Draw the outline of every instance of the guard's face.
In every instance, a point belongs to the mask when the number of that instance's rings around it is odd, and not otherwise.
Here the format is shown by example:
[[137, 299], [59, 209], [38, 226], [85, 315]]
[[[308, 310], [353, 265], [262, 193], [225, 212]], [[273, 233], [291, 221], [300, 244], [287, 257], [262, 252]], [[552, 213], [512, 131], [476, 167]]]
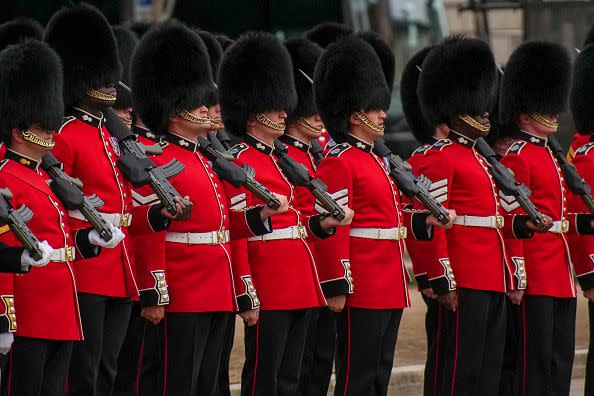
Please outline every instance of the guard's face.
[[558, 129], [558, 114], [548, 115], [540, 114], [539, 116], [544, 119], [539, 121], [539, 120], [533, 116], [528, 117], [528, 122], [531, 127], [533, 131], [540, 135], [547, 136], [556, 133]]
[[[287, 113], [284, 111], [269, 111], [261, 113], [265, 116], [275, 124], [278, 128], [274, 128], [260, 123], [267, 133], [276, 136], [274, 137], [279, 137], [283, 135], [286, 127], [286, 123]], [[277, 130], [281, 128], [284, 130]]]
[[[194, 132], [198, 135], [205, 135], [214, 128], [212, 126], [210, 123], [204, 123], [196, 122], [192, 120], [188, 120], [180, 117], [181, 116], [175, 116], [180, 124], [181, 128], [185, 130]], [[202, 105], [188, 112], [192, 115], [200, 119], [208, 119], [208, 109], [206, 106]]]
[[213, 122], [217, 124], [214, 128], [215, 129], [221, 129], [224, 127], [222, 121], [220, 105], [218, 104], [215, 105], [208, 108], [208, 115], [211, 119]]
[[[50, 151], [53, 147], [55, 143], [53, 137], [54, 132], [46, 129], [37, 124], [33, 124], [28, 128], [22, 131], [15, 131], [17, 136], [13, 135], [13, 140], [16, 138], [25, 145], [30, 152], [35, 153], [40, 156]], [[24, 134], [30, 134], [27, 139]]]
[[491, 126], [489, 118], [489, 113], [485, 113], [480, 115], [473, 115], [469, 117], [477, 124], [482, 126], [482, 128], [478, 128], [470, 123], [463, 120], [459, 117], [455, 117], [451, 120], [450, 125], [452, 129], [459, 133], [472, 139], [476, 139], [487, 136], [489, 132]]
[[93, 95], [93, 93], [87, 93], [87, 96], [92, 104], [97, 107], [104, 108], [110, 107], [114, 105], [116, 101], [117, 97], [117, 92], [114, 83], [107, 83], [103, 86], [94, 88], [94, 91], [98, 91], [99, 95]]
[[303, 121], [302, 123], [298, 123], [300, 132], [304, 134], [310, 140], [319, 138], [322, 133], [324, 126], [321, 119], [320, 115], [312, 115], [307, 117], [302, 117]]
[[[378, 109], [380, 110], [370, 110], [366, 112], [367, 116], [372, 123], [381, 129], [385, 129], [385, 120], [387, 116], [384, 110]], [[382, 132], [380, 136], [382, 136], [384, 132]], [[378, 133], [379, 135], [379, 132], [375, 132]]]
[[124, 108], [113, 108], [116, 113], [124, 122], [128, 127], [131, 127], [132, 123], [132, 107], [128, 107]]

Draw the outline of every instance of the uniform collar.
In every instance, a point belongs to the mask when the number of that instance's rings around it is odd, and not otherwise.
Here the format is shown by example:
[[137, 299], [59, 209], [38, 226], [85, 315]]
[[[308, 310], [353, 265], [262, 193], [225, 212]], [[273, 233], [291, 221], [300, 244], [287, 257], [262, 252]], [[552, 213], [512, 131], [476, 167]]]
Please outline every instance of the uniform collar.
[[309, 143], [305, 142], [302, 141], [292, 136], [285, 134], [279, 138], [279, 140], [287, 145], [293, 146], [294, 147], [306, 153], [308, 153], [309, 152], [311, 147]]
[[191, 152], [195, 152], [198, 146], [197, 142], [191, 140], [173, 133], [169, 131], [164, 137], [167, 141], [186, 150]]
[[346, 138], [347, 143], [348, 143], [352, 146], [357, 148], [365, 152], [370, 153], [372, 152], [374, 146], [358, 138], [351, 134], [348, 134]]
[[474, 148], [475, 144], [476, 144], [476, 140], [467, 137], [453, 130], [450, 130], [448, 137], [449, 140], [470, 149]]
[[5, 159], [9, 159], [14, 161], [32, 170], [37, 171], [40, 165], [40, 162], [34, 160], [28, 157], [14, 151], [10, 149], [7, 149], [5, 155]]
[[69, 115], [73, 116], [77, 119], [87, 124], [98, 128], [107, 120], [103, 117], [103, 113], [98, 117], [86, 111], [76, 107], [72, 107], [68, 113]]
[[148, 129], [136, 125], [132, 125], [131, 129], [132, 133], [133, 133], [138, 136], [142, 136], [156, 143], [159, 143], [161, 139], [160, 136], [152, 132]]
[[519, 137], [521, 139], [527, 142], [537, 145], [537, 146], [546, 147], [549, 139], [545, 138], [539, 137], [526, 131], [520, 130]]
[[270, 146], [261, 141], [252, 135], [251, 134], [247, 134], [244, 139], [247, 144], [253, 147], [257, 150], [268, 155], [270, 155], [273, 151], [273, 147]]

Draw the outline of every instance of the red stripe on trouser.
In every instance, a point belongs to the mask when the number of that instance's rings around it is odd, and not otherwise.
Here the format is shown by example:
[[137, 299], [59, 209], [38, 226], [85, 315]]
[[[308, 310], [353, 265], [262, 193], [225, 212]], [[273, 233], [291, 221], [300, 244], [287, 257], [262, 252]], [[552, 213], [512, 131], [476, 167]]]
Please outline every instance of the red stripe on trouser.
[[260, 322], [259, 320], [256, 324], [256, 348], [255, 359], [253, 377], [253, 382], [251, 395], [254, 396], [255, 392], [256, 383], [257, 375], [258, 360], [259, 354], [259, 326]]
[[438, 360], [439, 354], [439, 345], [441, 325], [441, 304], [438, 304], [437, 308], [438, 310], [437, 316], [438, 324], [436, 338], [435, 342], [436, 342], [435, 362], [434, 371], [434, 378], [433, 395], [436, 396], [437, 394], [437, 384], [438, 370], [439, 358]]
[[167, 383], [167, 377], [168, 369], [167, 365], [168, 357], [168, 344], [167, 331], [166, 314], [163, 320], [164, 320], [164, 372], [163, 391], [163, 395], [166, 395]]
[[348, 384], [350, 373], [351, 346], [351, 328], [350, 307], [347, 307], [347, 367], [345, 379], [345, 383], [344, 396], [346, 396], [348, 391]]
[[523, 324], [522, 328], [523, 338], [523, 350], [522, 379], [523, 377], [522, 386], [522, 395], [526, 395], [526, 353], [527, 355], [526, 338], [526, 299], [524, 296], [524, 300], [522, 304], [522, 314]]
[[454, 389], [456, 374], [458, 354], [458, 350], [459, 322], [460, 300], [459, 296], [459, 292], [457, 289], [457, 302], [456, 319], [456, 323], [455, 346], [455, 352], [453, 372], [452, 379], [450, 396], [454, 396]]
[[145, 321], [145, 324], [143, 332], [141, 344], [139, 357], [137, 374], [136, 381], [136, 394], [138, 395], [140, 394], [139, 389], [139, 383], [142, 364], [144, 348], [144, 342], [146, 330], [146, 326], [148, 325], [148, 321]]

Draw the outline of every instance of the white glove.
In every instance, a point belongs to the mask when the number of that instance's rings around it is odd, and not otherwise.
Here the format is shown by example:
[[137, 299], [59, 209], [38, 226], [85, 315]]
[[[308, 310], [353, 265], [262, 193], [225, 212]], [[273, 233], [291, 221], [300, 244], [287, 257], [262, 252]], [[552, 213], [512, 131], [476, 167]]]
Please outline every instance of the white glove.
[[96, 230], [93, 230], [90, 232], [88, 237], [91, 244], [106, 248], [113, 248], [119, 244], [123, 240], [125, 236], [121, 229], [112, 225], [110, 226], [112, 233], [112, 237], [109, 241], [105, 241], [101, 238]]
[[42, 267], [46, 265], [50, 262], [51, 256], [54, 250], [46, 241], [39, 242], [39, 247], [43, 254], [41, 259], [35, 260], [27, 250], [23, 251], [21, 258], [21, 264], [22, 268], [26, 270], [31, 266], [38, 267]]
[[1, 333], [0, 336], [0, 354], [6, 354], [9, 352], [14, 339], [14, 337], [13, 333], [7, 333]]

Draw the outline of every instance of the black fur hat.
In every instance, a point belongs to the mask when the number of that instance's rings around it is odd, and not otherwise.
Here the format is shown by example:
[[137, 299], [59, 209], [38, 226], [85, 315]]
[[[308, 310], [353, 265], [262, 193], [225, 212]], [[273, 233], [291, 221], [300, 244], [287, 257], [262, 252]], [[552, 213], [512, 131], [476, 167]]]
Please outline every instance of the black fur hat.
[[287, 122], [290, 123], [301, 117], [307, 117], [319, 113], [315, 105], [313, 94], [313, 79], [315, 66], [323, 51], [321, 47], [308, 39], [297, 38], [286, 41], [285, 44], [290, 54], [293, 65], [293, 73], [298, 100], [295, 110], [288, 115]]
[[0, 53], [0, 139], [6, 143], [10, 143], [12, 128], [24, 129], [38, 123], [42, 128], [52, 131], [57, 130], [61, 125], [64, 112], [63, 97], [63, 75], [61, 61], [56, 52], [40, 41], [32, 40], [14, 45], [10, 45]]
[[117, 47], [112, 29], [105, 17], [98, 9], [90, 5], [82, 3], [75, 6], [61, 9], [54, 14], [46, 27], [44, 39], [58, 54], [61, 58], [64, 71], [64, 103], [67, 109], [77, 103], [91, 89], [100, 87], [110, 83], [117, 84], [121, 76], [121, 65], [118, 58]]
[[131, 82], [134, 109], [149, 129], [155, 133], [166, 134], [170, 117], [178, 110], [192, 110], [205, 103], [205, 98], [214, 88], [209, 58], [205, 45], [197, 34], [180, 22], [173, 20], [155, 26], [144, 35], [137, 47], [131, 62]]
[[215, 37], [221, 46], [221, 47], [224, 53], [230, 45], [234, 43], [234, 40], [233, 40], [227, 36], [222, 34], [216, 34]]
[[42, 40], [43, 36], [43, 28], [41, 24], [33, 19], [20, 17], [4, 23], [0, 25], [0, 50], [6, 48], [8, 45], [15, 44], [25, 39], [31, 39]]
[[496, 102], [497, 84], [497, 70], [493, 54], [488, 44], [480, 39], [468, 38], [456, 35], [447, 38], [429, 52], [423, 62], [417, 88], [417, 93], [423, 115], [432, 128], [441, 123], [447, 123], [453, 117], [467, 114], [472, 116], [492, 111]]
[[321, 23], [305, 33], [305, 37], [321, 46], [322, 48], [326, 48], [330, 44], [335, 42], [339, 39], [352, 33], [353, 33], [352, 28], [344, 24], [329, 21]]
[[[122, 25], [112, 27], [117, 44], [119, 60], [122, 66], [122, 76], [121, 81], [128, 86], [130, 85], [130, 63], [135, 49], [139, 41], [135, 33], [127, 27]], [[131, 92], [124, 88], [120, 85], [116, 83], [117, 99], [114, 108], [126, 108], [132, 106], [132, 97]]]
[[152, 22], [140, 21], [139, 22], [135, 22], [129, 23], [127, 24], [130, 29], [135, 33], [138, 38], [142, 38], [146, 33], [149, 30], [155, 25]]
[[401, 76], [400, 87], [400, 93], [403, 110], [407, 125], [417, 140], [422, 144], [430, 142], [435, 130], [429, 124], [422, 114], [417, 93], [417, 88], [421, 70], [421, 66], [425, 58], [433, 46], [428, 46], [419, 51], [409, 60], [404, 69]]
[[333, 139], [339, 143], [344, 142], [348, 129], [348, 120], [351, 114], [359, 110], [388, 109], [391, 97], [382, 69], [380, 61], [372, 47], [363, 39], [355, 35], [349, 35], [328, 46], [320, 58], [316, 67], [314, 75], [314, 98], [322, 119]]
[[372, 31], [359, 33], [359, 36], [369, 43], [375, 51], [381, 63], [383, 72], [390, 91], [393, 89], [395, 76], [395, 54], [386, 42], [376, 33]]
[[228, 131], [237, 136], [243, 136], [246, 132], [245, 124], [250, 117], [258, 113], [275, 110], [283, 110], [289, 113], [293, 111], [297, 104], [297, 96], [293, 76], [293, 69], [289, 53], [285, 46], [274, 36], [268, 33], [256, 32], [250, 32], [242, 36], [228, 48], [223, 57], [219, 70], [219, 96], [223, 121]]
[[580, 53], [575, 60], [573, 72], [573, 84], [570, 96], [570, 106], [576, 131], [581, 134], [592, 134], [594, 131], [594, 45], [587, 45]]
[[568, 51], [560, 45], [554, 43], [533, 41], [522, 44], [512, 53], [507, 63], [501, 84], [499, 108], [500, 122], [507, 125], [512, 125], [517, 123], [520, 114], [538, 113], [548, 115], [557, 114], [565, 111], [567, 107], [571, 80], [571, 61]]
[[216, 83], [217, 79], [218, 70], [223, 54], [223, 50], [217, 39], [209, 32], [201, 30], [196, 30], [197, 33], [205, 44], [210, 60], [212, 75]]
[[592, 25], [589, 30], [587, 34], [583, 44], [584, 46], [585, 47], [594, 42], [594, 25]]

